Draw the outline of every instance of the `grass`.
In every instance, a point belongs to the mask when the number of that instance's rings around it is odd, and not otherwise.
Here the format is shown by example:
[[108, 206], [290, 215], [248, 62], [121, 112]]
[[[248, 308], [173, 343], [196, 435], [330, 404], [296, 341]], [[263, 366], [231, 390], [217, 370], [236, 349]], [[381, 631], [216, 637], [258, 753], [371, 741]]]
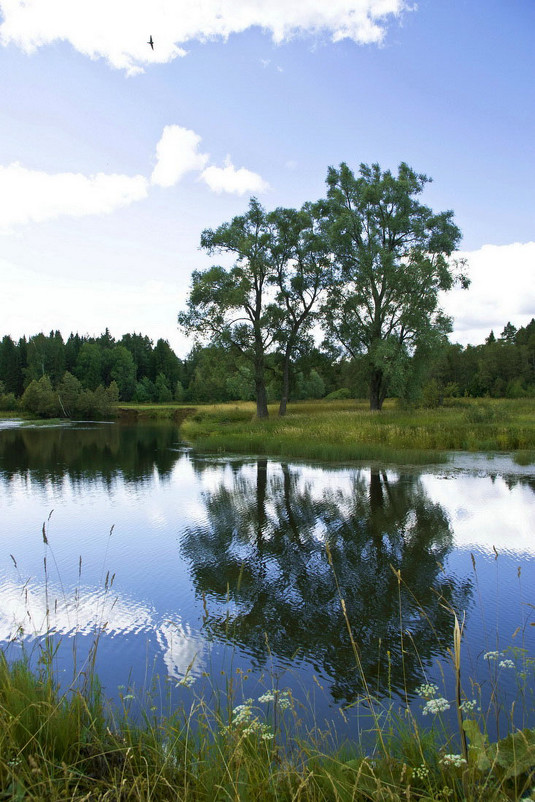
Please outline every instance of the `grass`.
[[[127, 689], [116, 706], [105, 699], [91, 670], [80, 673], [63, 692], [54, 680], [53, 659], [56, 647], [52, 637], [46, 638], [38, 666], [33, 671], [27, 658], [11, 663], [0, 652], [0, 798], [16, 800], [124, 801], [239, 802], [352, 802], [358, 800], [493, 800], [530, 800], [535, 781], [535, 730], [511, 728], [505, 739], [490, 744], [484, 715], [462, 693], [460, 682], [461, 626], [452, 616], [452, 664], [459, 681], [456, 700], [447, 702], [434, 685], [426, 684], [419, 691], [433, 722], [426, 728], [419, 724], [409, 707], [385, 707], [371, 697], [364, 698], [370, 722], [366, 749], [358, 739], [339, 745], [331, 732], [302, 728], [300, 706], [288, 691], [271, 688], [255, 699], [244, 697], [243, 683], [228, 681], [226, 689], [197, 694], [191, 687], [189, 702], [156, 717], [150, 696], [144, 693], [141, 714], [137, 719], [131, 713], [136, 691]], [[460, 732], [450, 731], [440, 712], [457, 704]], [[188, 670], [179, 684], [190, 686]], [[494, 704], [500, 689], [493, 689]]]
[[208, 451], [245, 453], [340, 462], [359, 460], [380, 460], [384, 462], [426, 463], [444, 460], [444, 451], [517, 451], [519, 464], [529, 464], [535, 460], [535, 422], [533, 400], [486, 400], [458, 399], [455, 405], [433, 409], [401, 409], [392, 401], [387, 401], [381, 413], [369, 411], [367, 401], [306, 402], [292, 404], [286, 418], [277, 418], [276, 407], [270, 407], [270, 417], [265, 420], [256, 419], [254, 404], [244, 403], [200, 407], [182, 422], [181, 431], [184, 438], [194, 444], [196, 448]]

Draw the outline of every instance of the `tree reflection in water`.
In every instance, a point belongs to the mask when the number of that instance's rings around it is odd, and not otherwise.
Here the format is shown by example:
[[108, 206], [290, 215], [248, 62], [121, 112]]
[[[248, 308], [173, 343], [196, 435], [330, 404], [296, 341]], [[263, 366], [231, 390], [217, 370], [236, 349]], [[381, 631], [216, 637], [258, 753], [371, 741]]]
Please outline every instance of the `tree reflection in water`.
[[[443, 508], [429, 500], [417, 475], [373, 469], [355, 471], [349, 489], [344, 481], [334, 488], [303, 481], [300, 469], [258, 459], [252, 472], [250, 464], [234, 463], [230, 485], [223, 480], [215, 490], [204, 494], [208, 524], [186, 530], [181, 545], [183, 556], [189, 561], [196, 592], [207, 599], [209, 615], [205, 628], [213, 638], [229, 639], [248, 650], [258, 664], [263, 664], [269, 652], [286, 661], [296, 654], [332, 679], [331, 691], [335, 700], [348, 702], [356, 699], [363, 689], [342, 611], [340, 596], [344, 599], [368, 685], [377, 693], [408, 687], [409, 693], [422, 680], [424, 667], [451, 645], [453, 618], [449, 609], [465, 610], [471, 598], [471, 585], [445, 573], [442, 566], [452, 546], [452, 531]], [[330, 567], [324, 543], [329, 544], [334, 566]], [[394, 571], [401, 571], [401, 585]]]
[[127, 482], [138, 482], [151, 478], [156, 468], [161, 478], [169, 476], [178, 458], [177, 452], [170, 449], [177, 444], [178, 426], [166, 424], [161, 425], [84, 423], [62, 428], [57, 427], [17, 428], [2, 431], [0, 439], [0, 476], [7, 483], [18, 477], [28, 478], [40, 485], [48, 482], [60, 484], [66, 477], [75, 484], [88, 480], [97, 479], [109, 486], [120, 476]]

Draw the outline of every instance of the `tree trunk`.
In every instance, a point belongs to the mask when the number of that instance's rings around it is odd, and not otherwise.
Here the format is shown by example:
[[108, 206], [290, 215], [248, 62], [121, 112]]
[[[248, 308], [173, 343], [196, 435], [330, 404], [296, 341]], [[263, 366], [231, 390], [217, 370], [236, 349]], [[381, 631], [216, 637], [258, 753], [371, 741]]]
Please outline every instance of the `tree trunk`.
[[371, 373], [370, 380], [370, 411], [380, 411], [382, 408], [383, 402], [386, 395], [386, 389], [382, 370], [373, 368]]
[[278, 415], [281, 417], [286, 415], [287, 405], [289, 398], [289, 382], [291, 345], [289, 343], [284, 357], [283, 378], [283, 383], [282, 392]]
[[267, 404], [267, 394], [264, 381], [259, 381], [255, 379], [256, 406], [257, 410], [256, 414], [258, 418], [267, 418], [269, 415]]
[[263, 346], [261, 335], [259, 331], [255, 331], [255, 358], [254, 362], [255, 374], [255, 389], [257, 413], [257, 418], [267, 418], [269, 414], [267, 404], [267, 395], [265, 383], [265, 372]]

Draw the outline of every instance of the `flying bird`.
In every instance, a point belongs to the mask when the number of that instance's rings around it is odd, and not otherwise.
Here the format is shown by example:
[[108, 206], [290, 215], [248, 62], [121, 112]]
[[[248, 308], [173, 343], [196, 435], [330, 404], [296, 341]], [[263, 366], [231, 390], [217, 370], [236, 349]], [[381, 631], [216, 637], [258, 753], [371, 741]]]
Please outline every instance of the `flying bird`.
[[150, 45], [152, 50], [154, 50], [154, 44], [153, 39], [151, 34], [150, 37], [147, 43]]

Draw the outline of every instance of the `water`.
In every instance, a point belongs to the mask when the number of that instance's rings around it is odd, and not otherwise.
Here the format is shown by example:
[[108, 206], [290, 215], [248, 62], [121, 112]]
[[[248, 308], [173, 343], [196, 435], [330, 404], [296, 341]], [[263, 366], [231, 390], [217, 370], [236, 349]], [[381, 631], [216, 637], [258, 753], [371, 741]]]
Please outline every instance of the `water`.
[[[467, 697], [475, 698], [469, 677], [479, 684], [484, 706], [497, 680], [506, 707], [516, 693], [523, 656], [510, 647], [521, 647], [534, 656], [535, 466], [518, 467], [509, 456], [457, 455], [448, 464], [429, 468], [369, 466], [335, 467], [250, 458], [223, 458], [195, 453], [181, 443], [179, 429], [172, 425], [79, 424], [59, 427], [5, 428], [0, 432], [0, 641], [14, 657], [23, 649], [35, 657], [46, 632], [52, 629], [60, 642], [56, 662], [65, 686], [85, 665], [98, 635], [97, 671], [107, 694], [116, 700], [128, 685], [140, 690], [158, 686], [158, 706], [169, 689], [171, 703], [233, 684], [237, 699], [259, 696], [266, 687], [289, 688], [321, 726], [333, 721], [341, 736], [354, 733], [354, 721], [346, 722], [339, 710], [357, 710], [365, 689], [342, 608], [343, 598], [368, 690], [383, 700], [409, 701], [418, 716], [424, 703], [414, 695], [421, 682], [434, 681], [449, 700], [455, 695], [451, 656], [454, 609], [464, 625], [462, 670]], [[485, 652], [503, 651], [498, 661], [484, 660]], [[179, 685], [185, 674], [195, 682], [192, 690]], [[498, 668], [502, 659], [512, 659], [516, 668]]]

